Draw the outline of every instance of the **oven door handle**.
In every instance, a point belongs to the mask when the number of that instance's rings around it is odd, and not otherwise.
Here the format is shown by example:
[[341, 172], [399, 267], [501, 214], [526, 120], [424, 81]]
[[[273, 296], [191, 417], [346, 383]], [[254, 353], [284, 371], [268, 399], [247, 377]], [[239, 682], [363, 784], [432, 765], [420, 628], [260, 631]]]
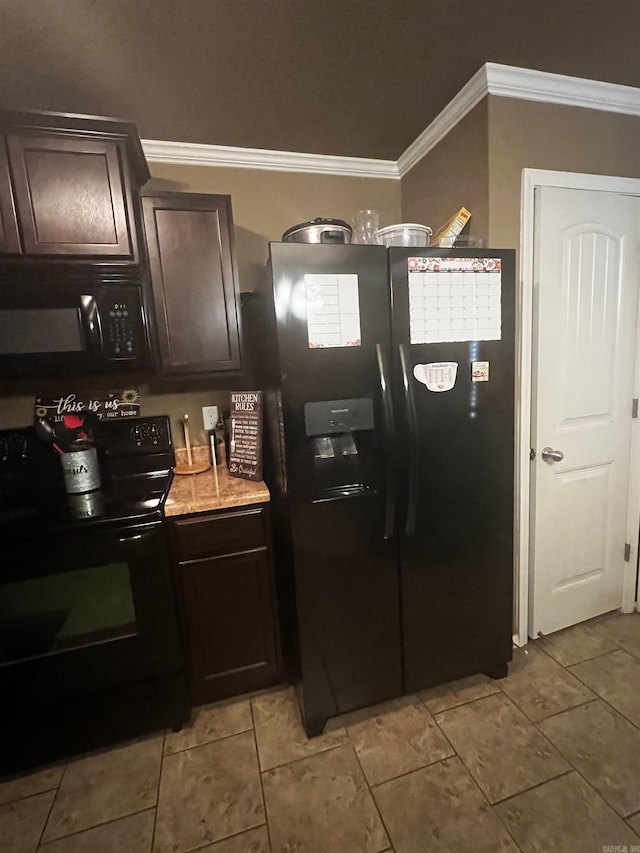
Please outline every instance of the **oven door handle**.
[[122, 544], [137, 542], [147, 539], [151, 536], [153, 536], [155, 531], [149, 531], [145, 532], [118, 537], [118, 542]]

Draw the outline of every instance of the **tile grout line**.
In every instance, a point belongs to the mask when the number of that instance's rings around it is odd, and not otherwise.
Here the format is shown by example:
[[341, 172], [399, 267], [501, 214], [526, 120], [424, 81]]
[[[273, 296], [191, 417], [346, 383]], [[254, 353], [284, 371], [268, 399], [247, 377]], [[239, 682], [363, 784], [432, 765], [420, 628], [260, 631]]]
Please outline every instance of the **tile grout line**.
[[[609, 708], [622, 717], [634, 727], [635, 729], [640, 730], [640, 724], [635, 722], [625, 715], [626, 714], [615, 706], [607, 699], [599, 693], [582, 679], [578, 674], [571, 673], [576, 678], [585, 686], [590, 689], [595, 693], [596, 697], [606, 704]], [[640, 665], [640, 660], [637, 661]]]
[[345, 743], [337, 743], [322, 749], [312, 752], [307, 755], [300, 756], [294, 759], [260, 770], [261, 773], [265, 773], [288, 766], [324, 753], [332, 751], [345, 745]]
[[382, 853], [390, 849], [395, 850], [395, 843], [391, 834], [385, 822], [373, 792], [373, 786], [369, 782], [354, 744], [353, 743], [348, 729], [345, 725], [345, 731], [347, 732], [348, 742], [356, 759], [357, 764], [363, 777], [370, 798], [374, 806], [386, 835], [389, 843], [386, 847], [382, 848]]
[[472, 783], [478, 791], [481, 797], [498, 820], [514, 843], [515, 847], [522, 853], [522, 849], [509, 829], [504, 822], [495, 808], [494, 804], [492, 804], [482, 790], [479, 784], [473, 775], [467, 767], [461, 757], [456, 753], [455, 755], [461, 763], [463, 768], [467, 773]]
[[539, 727], [539, 724], [547, 721], [561, 715], [593, 703], [598, 701], [601, 698], [596, 694], [591, 698], [586, 700], [576, 705], [570, 706], [559, 711], [554, 712], [545, 717], [541, 718], [536, 721], [528, 716], [525, 711], [522, 711], [533, 724]]
[[[440, 725], [436, 719], [435, 715], [425, 706], [424, 707], [428, 714], [447, 744], [448, 744], [454, 755], [459, 757], [457, 751], [455, 747], [446, 733]], [[471, 704], [470, 702], [464, 704]], [[480, 697], [483, 698], [488, 698], [486, 697]], [[457, 707], [462, 707], [460, 706], [454, 706]]]
[[[466, 763], [463, 757], [458, 753], [453, 744], [451, 744], [455, 755], [461, 763], [466, 772], [477, 786], [480, 791], [482, 795], [492, 808], [493, 805], [480, 786], [475, 777]], [[447, 737], [438, 720], [434, 716], [434, 720], [438, 726], [449, 743], [451, 743]], [[454, 710], [453, 708], [448, 710]], [[481, 697], [484, 698], [489, 698], [487, 697]]]
[[[522, 790], [509, 795], [495, 802], [489, 804], [493, 807], [500, 805], [500, 806], [516, 798], [539, 788], [551, 782], [569, 775], [574, 772], [578, 772], [571, 764], [569, 768], [545, 780], [538, 782], [533, 785]], [[598, 792], [594, 788], [595, 793], [600, 796]], [[577, 773], [582, 778], [581, 774]]]
[[69, 764], [68, 762], [64, 764], [62, 775], [57, 786], [48, 811], [47, 816], [43, 824], [36, 847], [36, 851], [42, 846], [43, 842], [42, 840], [47, 826], [49, 822], [59, 791], [62, 785], [68, 769]]
[[212, 845], [214, 846], [238, 837], [244, 834], [268, 825], [264, 822], [241, 830], [230, 835], [224, 836], [213, 841], [207, 841], [195, 847], [190, 847], [182, 853], [196, 853]]
[[[612, 810], [618, 817], [621, 817], [616, 809], [606, 796], [589, 781], [584, 774], [566, 754], [558, 747], [557, 747], [552, 742], [552, 745], [556, 750], [569, 765], [573, 769], [567, 772], [575, 772], [585, 783], [591, 787], [594, 791]], [[542, 730], [539, 724], [545, 721], [542, 720], [537, 723], [533, 723], [541, 734], [549, 739]], [[575, 709], [571, 708], [559, 713], [565, 713]], [[594, 701], [598, 701], [596, 699], [579, 707], [583, 707], [588, 704], [590, 704]]]
[[497, 689], [493, 692], [485, 695], [466, 700], [452, 706], [436, 711], [430, 709], [424, 700], [420, 699], [419, 700], [435, 721], [435, 716], [454, 710], [458, 708], [478, 702], [496, 695], [498, 693], [503, 693], [502, 688], [497, 684]]
[[[613, 640], [596, 626], [610, 622], [617, 622], [622, 617], [626, 617], [631, 616], [637, 619], [638, 615], [638, 610], [630, 614], [625, 614], [617, 610], [617, 614], [594, 624], [593, 628], [601, 637], [625, 650], [618, 640]], [[635, 653], [633, 657], [638, 657]]]
[[[598, 653], [574, 662], [570, 664], [564, 664], [558, 660], [547, 650], [546, 646], [552, 644], [548, 637], [540, 637], [532, 642], [540, 642], [540, 649], [545, 655], [553, 660], [567, 672], [569, 667], [597, 659], [622, 648], [618, 643], [607, 638], [600, 634], [601, 637], [612, 644], [614, 648], [604, 651]], [[576, 623], [580, 624], [584, 623]]]
[[[261, 773], [265, 773], [306, 759], [314, 756], [337, 748], [343, 745], [343, 743], [336, 743], [318, 750], [263, 769], [260, 760], [259, 762]], [[316, 738], [310, 738], [307, 736], [299, 706], [294, 690], [293, 701], [297, 712], [297, 718], [299, 723], [302, 728], [304, 736], [308, 742], [313, 742]], [[321, 734], [317, 736], [318, 739], [329, 735], [336, 736], [334, 732], [328, 733], [323, 731]], [[254, 731], [255, 729], [255, 719], [253, 715], [253, 699], [251, 703], [252, 717], [254, 720]], [[287, 692], [294, 685], [288, 684], [283, 692]], [[253, 697], [258, 699], [265, 694], [260, 693]], [[345, 725], [343, 728], [348, 739], [348, 733]], [[274, 693], [279, 691], [270, 691]], [[260, 759], [260, 753], [258, 753]]]
[[87, 826], [64, 835], [53, 838], [46, 842], [40, 844], [37, 849], [38, 853], [41, 851], [46, 851], [51, 845], [96, 829], [107, 826], [113, 823], [127, 819], [151, 810], [155, 811], [155, 806], [147, 806], [138, 810]]
[[249, 699], [249, 704], [252, 723], [252, 728], [257, 764], [258, 774], [266, 827], [269, 850], [270, 852], [272, 849], [271, 834], [270, 829], [263, 781], [260, 760], [260, 754], [258, 745], [256, 723], [254, 714], [253, 701]]
[[446, 734], [438, 722], [437, 718], [452, 711], [456, 711], [463, 707], [478, 703], [484, 700], [489, 699], [499, 694], [514, 704], [510, 698], [501, 690], [500, 690], [495, 693], [489, 694], [452, 707], [435, 713], [430, 712], [428, 708], [427, 709], [436, 723], [441, 729], [446, 739]]
[[163, 732], [161, 748], [160, 765], [156, 790], [156, 799], [154, 809], [154, 814], [152, 835], [150, 853], [154, 850], [156, 837], [156, 828], [157, 824], [160, 790], [164, 766], [165, 750], [167, 732], [166, 728]]
[[[5, 801], [0, 803], [0, 809], [6, 806], [11, 805], [38, 795], [52, 792], [57, 792], [60, 783], [39, 790], [19, 796], [15, 796]], [[17, 781], [20, 778], [27, 778], [32, 775], [36, 775], [39, 771], [35, 770], [33, 774], [25, 774], [23, 777], [19, 776], [6, 778], [5, 782], [0, 783], [0, 785]], [[61, 782], [63, 777], [61, 777], [60, 782]]]
[[454, 749], [453, 754], [442, 757], [410, 769], [375, 783], [371, 783], [367, 782], [371, 790], [387, 783], [395, 781], [399, 779], [427, 768], [431, 768], [438, 764], [456, 757], [460, 757]]
[[[594, 695], [590, 698], [583, 700], [577, 704], [568, 706], [536, 720], [524, 709], [516, 699], [514, 699], [504, 692], [504, 694], [525, 717], [528, 721], [537, 726], [539, 722], [546, 720], [575, 709], [591, 703], [595, 701], [599, 698], [595, 691], [590, 690]], [[589, 689], [587, 685], [583, 685]]]
[[246, 733], [253, 730], [253, 726], [248, 728], [244, 728], [239, 731], [217, 737], [213, 737], [212, 739], [208, 740], [168, 752], [165, 756], [166, 757], [173, 755], [177, 755], [198, 748], [223, 741], [238, 735]]
[[406, 777], [410, 775], [421, 771], [428, 768], [433, 768], [439, 764], [441, 764], [454, 758], [458, 758], [462, 763], [462, 760], [458, 754], [454, 753], [453, 755], [442, 758], [428, 764], [409, 770], [397, 775], [381, 781], [369, 786], [369, 787], [372, 792], [382, 786]]

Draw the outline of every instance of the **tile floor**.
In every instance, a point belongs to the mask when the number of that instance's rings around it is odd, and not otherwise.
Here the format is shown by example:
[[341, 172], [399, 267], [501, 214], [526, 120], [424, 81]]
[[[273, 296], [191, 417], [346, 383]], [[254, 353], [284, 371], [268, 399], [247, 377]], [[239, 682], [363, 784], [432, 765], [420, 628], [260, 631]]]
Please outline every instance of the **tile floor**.
[[640, 849], [640, 615], [611, 614], [540, 640], [516, 652], [508, 678], [495, 682], [477, 676], [331, 720], [324, 735], [310, 741], [304, 735], [291, 688], [198, 709], [191, 726], [180, 733], [160, 734], [0, 783], [0, 852], [5, 853], [179, 853], [196, 850], [212, 853], [390, 853], [532, 851], [591, 851]]

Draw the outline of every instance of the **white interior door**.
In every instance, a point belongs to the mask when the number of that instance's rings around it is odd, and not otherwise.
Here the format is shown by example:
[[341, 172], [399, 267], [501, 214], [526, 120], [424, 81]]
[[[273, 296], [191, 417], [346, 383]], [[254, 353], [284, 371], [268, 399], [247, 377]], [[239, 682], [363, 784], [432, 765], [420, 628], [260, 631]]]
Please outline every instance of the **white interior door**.
[[[530, 635], [552, 632], [622, 606], [638, 304], [638, 259], [640, 255], [640, 198], [611, 193], [543, 187], [536, 190], [535, 228], [532, 435], [535, 452], [531, 474]], [[559, 452], [556, 459], [543, 452], [544, 448]]]

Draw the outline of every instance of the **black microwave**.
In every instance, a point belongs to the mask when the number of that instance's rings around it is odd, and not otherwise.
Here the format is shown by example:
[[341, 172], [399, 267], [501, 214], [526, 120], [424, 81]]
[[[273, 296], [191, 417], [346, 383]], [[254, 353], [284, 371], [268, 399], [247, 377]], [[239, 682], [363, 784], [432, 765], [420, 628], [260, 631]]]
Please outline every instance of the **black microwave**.
[[150, 366], [150, 350], [142, 289], [138, 267], [49, 268], [39, 265], [34, 268], [15, 264], [0, 267], [0, 379], [35, 377], [66, 376], [143, 371]]

